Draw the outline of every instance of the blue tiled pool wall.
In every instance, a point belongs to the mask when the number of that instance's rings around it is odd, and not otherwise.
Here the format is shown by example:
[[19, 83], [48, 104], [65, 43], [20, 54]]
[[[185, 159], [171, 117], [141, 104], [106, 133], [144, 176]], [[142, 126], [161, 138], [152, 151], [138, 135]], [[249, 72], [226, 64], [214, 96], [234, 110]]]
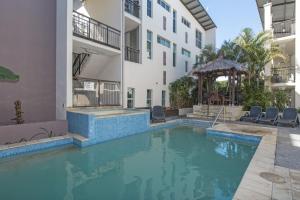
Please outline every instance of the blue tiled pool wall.
[[71, 112], [67, 113], [68, 124], [68, 128], [69, 132], [79, 134], [87, 138], [84, 142], [79, 141], [75, 139], [73, 143], [81, 147], [86, 146], [107, 141], [131, 135], [144, 132], [149, 130], [150, 124], [150, 116], [149, 112], [138, 113], [134, 114], [126, 115], [121, 115], [102, 117], [97, 117], [94, 115], [90, 115]]
[[257, 136], [248, 135], [244, 135], [235, 133], [224, 132], [215, 130], [207, 129], [207, 133], [205, 133], [209, 136], [218, 137], [227, 138], [239, 141], [250, 142], [250, 143], [259, 144], [261, 137]]
[[[66, 138], [59, 140], [50, 141], [42, 143], [37, 143], [15, 148], [11, 148], [0, 151], [0, 158], [12, 156], [25, 153], [38, 151], [72, 144], [76, 146], [83, 147], [119, 138], [136, 134], [144, 133], [147, 131], [152, 131], [165, 128], [171, 128], [180, 125], [197, 127], [206, 128], [210, 128], [210, 122], [193, 119], [179, 119], [160, 124], [150, 125], [149, 113], [140, 113], [136, 115], [123, 115], [113, 118], [97, 118], [94, 116], [89, 116], [76, 113], [68, 113], [68, 118], [72, 123], [69, 122], [69, 131], [80, 134], [89, 139], [82, 141], [80, 141], [75, 138]], [[211, 136], [216, 136], [230, 138], [258, 143], [260, 141], [260, 137], [240, 135], [217, 131], [208, 129], [207, 134]]]
[[54, 148], [56, 148], [68, 145], [73, 145], [73, 139], [71, 138], [65, 138], [57, 140], [56, 140], [39, 143], [30, 144], [18, 147], [0, 150], [0, 158], [2, 158], [9, 157], [21, 154], [29, 153], [44, 150]]

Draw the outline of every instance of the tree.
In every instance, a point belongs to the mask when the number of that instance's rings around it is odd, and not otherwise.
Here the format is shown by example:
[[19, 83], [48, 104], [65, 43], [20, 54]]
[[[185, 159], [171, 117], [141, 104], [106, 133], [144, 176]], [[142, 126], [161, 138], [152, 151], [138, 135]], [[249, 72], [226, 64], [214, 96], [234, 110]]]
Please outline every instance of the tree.
[[205, 64], [218, 58], [218, 54], [215, 50], [215, 48], [211, 45], [206, 45], [203, 49], [201, 54], [200, 57], [200, 64]]
[[269, 32], [260, 32], [256, 36], [250, 28], [245, 28], [241, 33], [236, 39], [235, 42], [242, 50], [245, 63], [247, 63], [249, 76], [249, 81], [258, 83], [265, 66], [267, 64], [272, 60], [276, 58], [280, 58], [284, 60], [285, 58], [280, 49], [279, 46], [272, 41], [272, 34]]

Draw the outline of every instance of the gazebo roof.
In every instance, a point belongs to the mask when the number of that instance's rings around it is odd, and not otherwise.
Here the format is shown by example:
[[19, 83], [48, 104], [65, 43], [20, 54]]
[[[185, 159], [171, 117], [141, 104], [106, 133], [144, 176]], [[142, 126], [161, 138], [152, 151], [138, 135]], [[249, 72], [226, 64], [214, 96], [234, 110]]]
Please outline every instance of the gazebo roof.
[[216, 73], [221, 72], [226, 73], [234, 70], [240, 73], [247, 73], [247, 69], [245, 65], [232, 60], [224, 59], [223, 57], [219, 57], [219, 58], [204, 65], [201, 65], [196, 68], [193, 70], [193, 74], [199, 74]]

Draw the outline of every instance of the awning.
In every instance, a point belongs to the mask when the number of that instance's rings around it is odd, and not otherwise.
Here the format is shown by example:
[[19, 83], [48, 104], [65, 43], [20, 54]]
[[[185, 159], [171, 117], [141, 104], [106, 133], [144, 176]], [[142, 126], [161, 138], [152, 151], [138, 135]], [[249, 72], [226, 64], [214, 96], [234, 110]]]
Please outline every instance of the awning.
[[[284, 23], [286, 22], [295, 20], [295, 0], [270, 0], [270, 1], [272, 4], [272, 20], [273, 24], [278, 23]], [[263, 26], [264, 24], [264, 4], [268, 1], [264, 0], [256, 0], [258, 9]]]
[[217, 28], [215, 24], [203, 6], [199, 1], [200, 0], [181, 0], [181, 1], [185, 6], [198, 22], [206, 31], [213, 28]]

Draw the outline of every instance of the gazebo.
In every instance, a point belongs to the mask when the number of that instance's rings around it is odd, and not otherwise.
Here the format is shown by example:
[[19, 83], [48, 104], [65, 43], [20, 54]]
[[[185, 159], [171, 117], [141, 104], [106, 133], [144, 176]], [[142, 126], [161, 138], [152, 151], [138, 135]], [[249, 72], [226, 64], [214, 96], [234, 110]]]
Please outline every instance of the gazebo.
[[[239, 95], [240, 91], [242, 75], [247, 75], [247, 70], [246, 66], [237, 62], [231, 60], [225, 59], [221, 55], [221, 57], [204, 65], [200, 65], [193, 70], [192, 74], [198, 76], [198, 103], [201, 104], [205, 101], [209, 104], [213, 104], [215, 101], [219, 104], [227, 104], [232, 105], [241, 104], [240, 99], [237, 99], [237, 94]], [[212, 87], [217, 78], [223, 76], [228, 77], [228, 95], [222, 95], [216, 92], [214, 92]], [[203, 90], [203, 84], [206, 79], [207, 83], [206, 99], [204, 99]]]

